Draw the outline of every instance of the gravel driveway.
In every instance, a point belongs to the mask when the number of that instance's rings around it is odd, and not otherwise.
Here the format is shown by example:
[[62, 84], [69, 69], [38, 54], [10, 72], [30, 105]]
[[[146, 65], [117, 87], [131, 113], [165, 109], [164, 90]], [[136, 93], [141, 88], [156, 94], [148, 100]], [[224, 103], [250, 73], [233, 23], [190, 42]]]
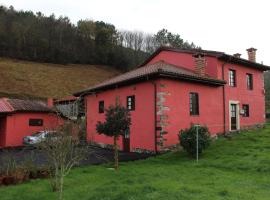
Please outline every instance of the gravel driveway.
[[[6, 150], [0, 149], [0, 166], [2, 165], [8, 154], [8, 156], [12, 156], [18, 163], [28, 161], [26, 160], [31, 160], [38, 166], [46, 165], [47, 161], [46, 154], [40, 150], [38, 149], [31, 148], [27, 147], [29, 148], [19, 148]], [[87, 146], [87, 154], [85, 159], [80, 162], [80, 165], [92, 165], [110, 162], [114, 160], [114, 157], [113, 150], [92, 146]], [[131, 161], [148, 158], [149, 157], [154, 155], [140, 153], [128, 152], [119, 152], [119, 160], [122, 161]]]

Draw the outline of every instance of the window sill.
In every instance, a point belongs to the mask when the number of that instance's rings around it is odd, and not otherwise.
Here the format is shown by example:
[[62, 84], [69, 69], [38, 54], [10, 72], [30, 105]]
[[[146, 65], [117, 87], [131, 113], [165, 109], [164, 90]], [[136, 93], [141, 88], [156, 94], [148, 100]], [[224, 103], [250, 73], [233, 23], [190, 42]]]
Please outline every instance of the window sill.
[[190, 114], [191, 117], [199, 117], [201, 115], [197, 114], [196, 115], [194, 114], [195, 115]]

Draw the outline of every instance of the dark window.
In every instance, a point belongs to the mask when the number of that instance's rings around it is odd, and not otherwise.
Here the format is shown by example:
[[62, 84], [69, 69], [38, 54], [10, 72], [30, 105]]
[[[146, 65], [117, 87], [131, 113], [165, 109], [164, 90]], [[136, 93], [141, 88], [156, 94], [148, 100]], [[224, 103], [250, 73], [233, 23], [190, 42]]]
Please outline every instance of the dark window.
[[43, 119], [29, 119], [29, 126], [43, 126]]
[[236, 71], [231, 69], [229, 71], [229, 86], [236, 87]]
[[199, 115], [199, 98], [198, 93], [190, 93], [190, 115]]
[[104, 101], [99, 101], [99, 113], [104, 113]]
[[246, 74], [247, 88], [249, 90], [253, 90], [253, 78], [252, 74]]
[[132, 96], [128, 96], [127, 99], [127, 109], [130, 110], [135, 110], [135, 96], [134, 95]]
[[245, 104], [242, 106], [243, 112], [244, 110], [243, 117], [249, 117], [249, 105]]

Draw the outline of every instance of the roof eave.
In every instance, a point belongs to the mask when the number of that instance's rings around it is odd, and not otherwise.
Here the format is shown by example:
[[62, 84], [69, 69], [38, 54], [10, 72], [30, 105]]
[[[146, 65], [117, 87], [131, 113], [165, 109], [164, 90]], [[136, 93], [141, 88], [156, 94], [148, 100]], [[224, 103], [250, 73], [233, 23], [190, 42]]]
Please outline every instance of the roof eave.
[[88, 90], [84, 90], [84, 91], [73, 94], [75, 96], [82, 96], [82, 97], [87, 95], [110, 89], [117, 88], [120, 86], [124, 86], [129, 85], [140, 82], [152, 79], [161, 78], [165, 78], [181, 80], [192, 82], [201, 83], [208, 85], [215, 86], [221, 86], [227, 83], [225, 82], [227, 81], [219, 80], [215, 80], [193, 76], [186, 75], [182, 74], [182, 75], [169, 72], [163, 72], [157, 72], [143, 76], [138, 77], [120, 82], [105, 86], [103, 86], [95, 88]]
[[266, 71], [270, 70], [270, 66], [265, 65], [258, 63], [252, 62], [248, 60], [240, 58], [237, 58], [233, 56], [225, 54], [224, 54], [220, 56], [219, 55], [218, 59], [231, 62], [231, 63], [238, 64], [242, 64], [248, 67], [249, 67], [263, 71]]

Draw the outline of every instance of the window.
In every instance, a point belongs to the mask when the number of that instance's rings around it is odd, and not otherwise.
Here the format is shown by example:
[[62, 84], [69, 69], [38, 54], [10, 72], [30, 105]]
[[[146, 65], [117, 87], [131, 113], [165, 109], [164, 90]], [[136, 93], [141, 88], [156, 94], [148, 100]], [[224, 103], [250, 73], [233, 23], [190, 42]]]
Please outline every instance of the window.
[[243, 117], [249, 117], [249, 105], [245, 104], [242, 106], [243, 112], [244, 110]]
[[104, 113], [104, 101], [99, 101], [99, 113]]
[[135, 110], [135, 96], [134, 95], [132, 96], [128, 96], [127, 99], [127, 109], [130, 110]]
[[190, 115], [199, 115], [199, 98], [198, 93], [190, 93]]
[[229, 86], [234, 87], [236, 87], [236, 71], [231, 69], [229, 71]]
[[43, 126], [43, 119], [29, 119], [29, 126]]
[[253, 90], [253, 75], [251, 74], [246, 73], [248, 74], [246, 74], [247, 88], [249, 90]]

